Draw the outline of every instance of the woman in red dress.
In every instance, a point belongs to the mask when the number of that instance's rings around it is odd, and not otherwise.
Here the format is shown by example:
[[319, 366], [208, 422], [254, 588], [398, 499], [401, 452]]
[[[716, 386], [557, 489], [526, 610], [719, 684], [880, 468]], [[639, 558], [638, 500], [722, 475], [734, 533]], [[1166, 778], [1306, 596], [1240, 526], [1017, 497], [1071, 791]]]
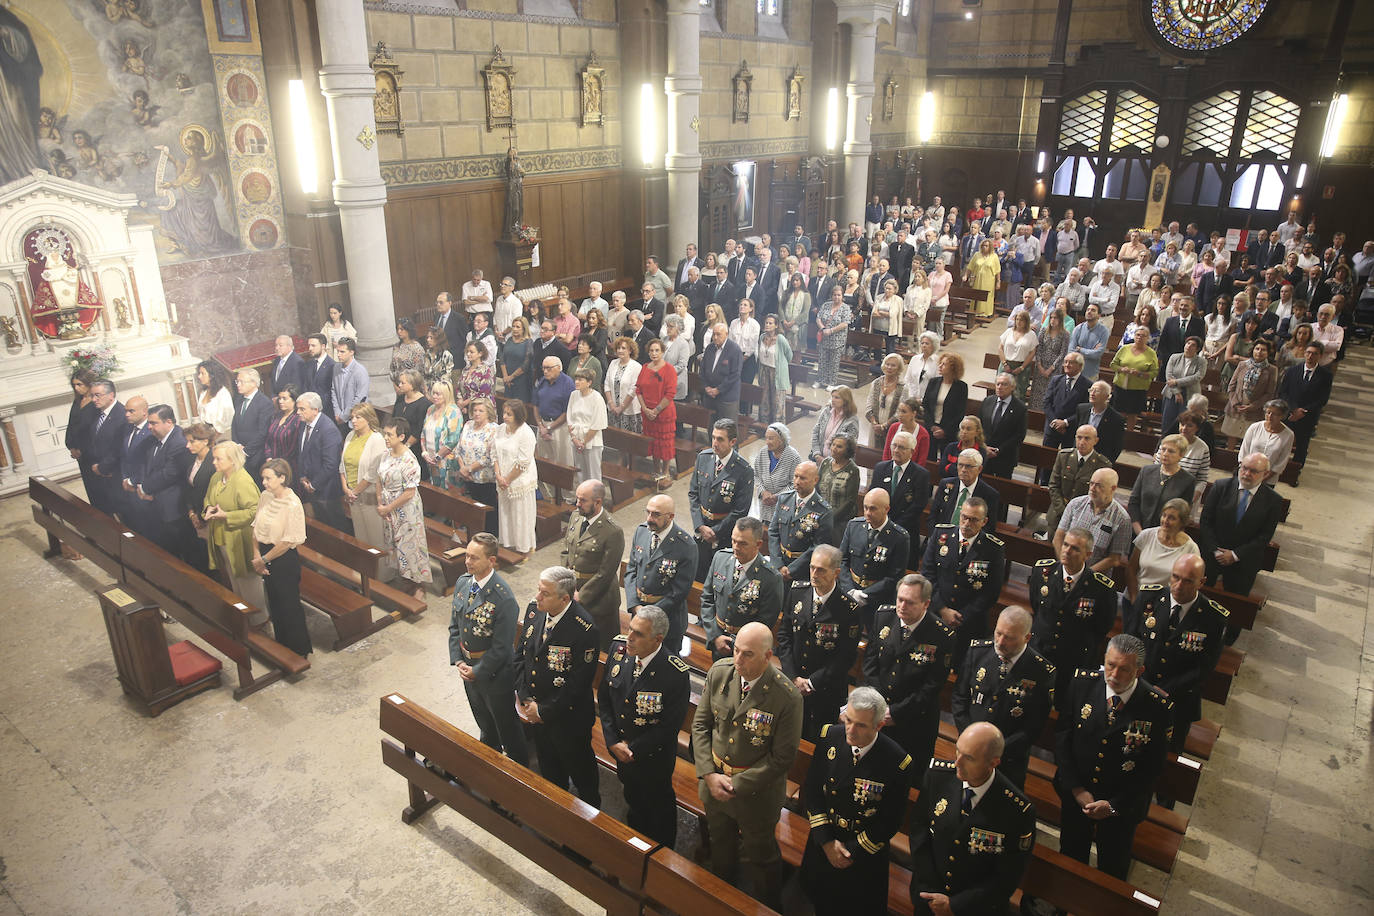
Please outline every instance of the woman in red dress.
[[672, 479], [667, 470], [674, 455], [674, 443], [676, 431], [676, 414], [674, 398], [677, 387], [677, 374], [675, 368], [664, 360], [665, 344], [655, 337], [646, 344], [649, 360], [641, 369], [636, 385], [637, 394], [641, 407], [643, 421], [643, 432], [650, 440], [649, 451], [657, 473], [657, 485], [660, 490], [671, 487]]

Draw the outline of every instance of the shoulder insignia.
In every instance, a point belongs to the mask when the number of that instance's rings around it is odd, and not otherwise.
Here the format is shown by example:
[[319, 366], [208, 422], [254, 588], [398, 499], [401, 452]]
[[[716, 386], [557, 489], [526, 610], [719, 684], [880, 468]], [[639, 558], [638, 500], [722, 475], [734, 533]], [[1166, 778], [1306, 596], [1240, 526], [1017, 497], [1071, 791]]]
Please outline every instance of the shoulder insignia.
[[589, 631], [592, 627], [592, 623], [588, 620], [580, 617], [576, 618], [578, 622], [582, 627], [585, 631]]
[[614, 636], [612, 640], [613, 643], [627, 643], [627, 638], [626, 634], [619, 634]]
[[669, 662], [675, 669], [684, 672], [689, 672], [689, 667], [682, 659], [675, 655], [669, 655]]
[[955, 631], [951, 628], [941, 619], [937, 615], [933, 621], [940, 630], [949, 635], [954, 635]]
[[809, 580], [793, 580], [791, 584], [793, 588], [808, 588], [812, 585]]
[[954, 762], [952, 761], [940, 759], [932, 759], [930, 763], [930, 768], [934, 769], [952, 771], [956, 769]]
[[948, 523], [934, 525], [936, 529], [953, 529], [957, 528], [957, 525]]
[[1037, 567], [1042, 567], [1053, 566], [1057, 561], [1053, 558], [1045, 558], [1037, 561], [1034, 565]]
[[1162, 584], [1148, 584], [1140, 586], [1141, 591], [1149, 590], [1152, 591], [1164, 590], [1166, 586]]
[[1042, 660], [1044, 664], [1044, 668], [1046, 672], [1052, 674], [1057, 671], [1057, 666], [1042, 656]]
[[1214, 599], [1208, 597], [1206, 600], [1209, 606], [1220, 613], [1224, 617], [1229, 617], [1229, 610]]
[[1079, 678], [1096, 679], [1100, 678], [1102, 673], [1100, 669], [1089, 669], [1075, 668], [1074, 677]]
[[972, 640], [969, 645], [970, 648], [980, 647], [984, 647], [993, 645], [993, 640], [987, 639], [982, 639], [980, 640]]
[[899, 771], [906, 771], [912, 762], [910, 755], [906, 755], [898, 766]]
[[829, 729], [831, 728], [831, 724], [827, 724], [822, 727], [820, 733], [821, 737], [827, 737]]
[[1004, 547], [1006, 542], [994, 535], [985, 533], [983, 538], [999, 547]]
[[1115, 585], [1112, 579], [1101, 572], [1094, 570], [1094, 577], [1099, 583], [1110, 588], [1115, 588]]

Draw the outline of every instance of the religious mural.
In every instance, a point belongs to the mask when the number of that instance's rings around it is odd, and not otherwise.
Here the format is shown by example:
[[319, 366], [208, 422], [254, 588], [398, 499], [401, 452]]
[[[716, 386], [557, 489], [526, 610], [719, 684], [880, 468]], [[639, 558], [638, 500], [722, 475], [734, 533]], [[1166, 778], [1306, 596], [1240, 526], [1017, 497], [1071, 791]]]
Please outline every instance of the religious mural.
[[[0, 185], [27, 175], [35, 168], [106, 190], [136, 194], [140, 209], [130, 220], [155, 224], [159, 259], [164, 263], [242, 250], [227, 148], [221, 120], [216, 73], [209, 50], [201, 4], [196, 0], [0, 0]], [[256, 151], [266, 143], [260, 126], [246, 122], [233, 139], [240, 151]], [[259, 88], [229, 83], [226, 93], [257, 96]], [[260, 182], [250, 189], [260, 195]]]

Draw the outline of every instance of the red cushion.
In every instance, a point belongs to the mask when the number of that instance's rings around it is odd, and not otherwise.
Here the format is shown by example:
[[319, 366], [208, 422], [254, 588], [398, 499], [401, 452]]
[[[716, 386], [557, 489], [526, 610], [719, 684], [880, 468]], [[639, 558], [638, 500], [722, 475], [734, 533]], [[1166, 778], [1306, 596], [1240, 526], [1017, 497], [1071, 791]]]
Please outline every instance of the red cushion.
[[188, 641], [182, 641], [170, 646], [168, 650], [172, 666], [174, 678], [179, 685], [186, 686], [221, 670], [222, 664], [220, 660], [210, 655]]

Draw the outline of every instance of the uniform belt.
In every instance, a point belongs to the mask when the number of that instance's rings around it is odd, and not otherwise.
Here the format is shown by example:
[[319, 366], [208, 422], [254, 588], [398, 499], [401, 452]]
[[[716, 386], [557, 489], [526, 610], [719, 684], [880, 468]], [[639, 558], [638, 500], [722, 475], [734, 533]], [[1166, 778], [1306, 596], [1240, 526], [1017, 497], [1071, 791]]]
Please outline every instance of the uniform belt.
[[647, 604], [655, 604], [662, 599], [663, 595], [655, 595], [646, 593], [637, 587], [636, 592], [640, 602]]
[[718, 521], [727, 517], [728, 513], [724, 512], [720, 513], [714, 513], [704, 509], [701, 509], [701, 513], [703, 517], [711, 521]]
[[727, 776], [732, 776], [747, 771], [751, 767], [737, 767], [726, 764], [719, 754], [713, 752], [712, 756], [714, 764]]
[[581, 582], [588, 580], [593, 577], [596, 573], [591, 573], [577, 572], [576, 575], [577, 581]]
[[732, 636], [739, 632], [739, 627], [732, 626], [722, 621], [718, 620], [718, 624], [723, 631]]
[[471, 651], [464, 645], [461, 648], [462, 654], [465, 660], [474, 661], [481, 659], [485, 655], [487, 650]]
[[802, 555], [803, 551], [792, 551], [784, 547], [780, 547], [780, 550], [783, 555], [789, 559], [795, 559]]
[[863, 577], [853, 573], [851, 573], [852, 580], [860, 587], [866, 587], [876, 581], [876, 579], [871, 579]]

